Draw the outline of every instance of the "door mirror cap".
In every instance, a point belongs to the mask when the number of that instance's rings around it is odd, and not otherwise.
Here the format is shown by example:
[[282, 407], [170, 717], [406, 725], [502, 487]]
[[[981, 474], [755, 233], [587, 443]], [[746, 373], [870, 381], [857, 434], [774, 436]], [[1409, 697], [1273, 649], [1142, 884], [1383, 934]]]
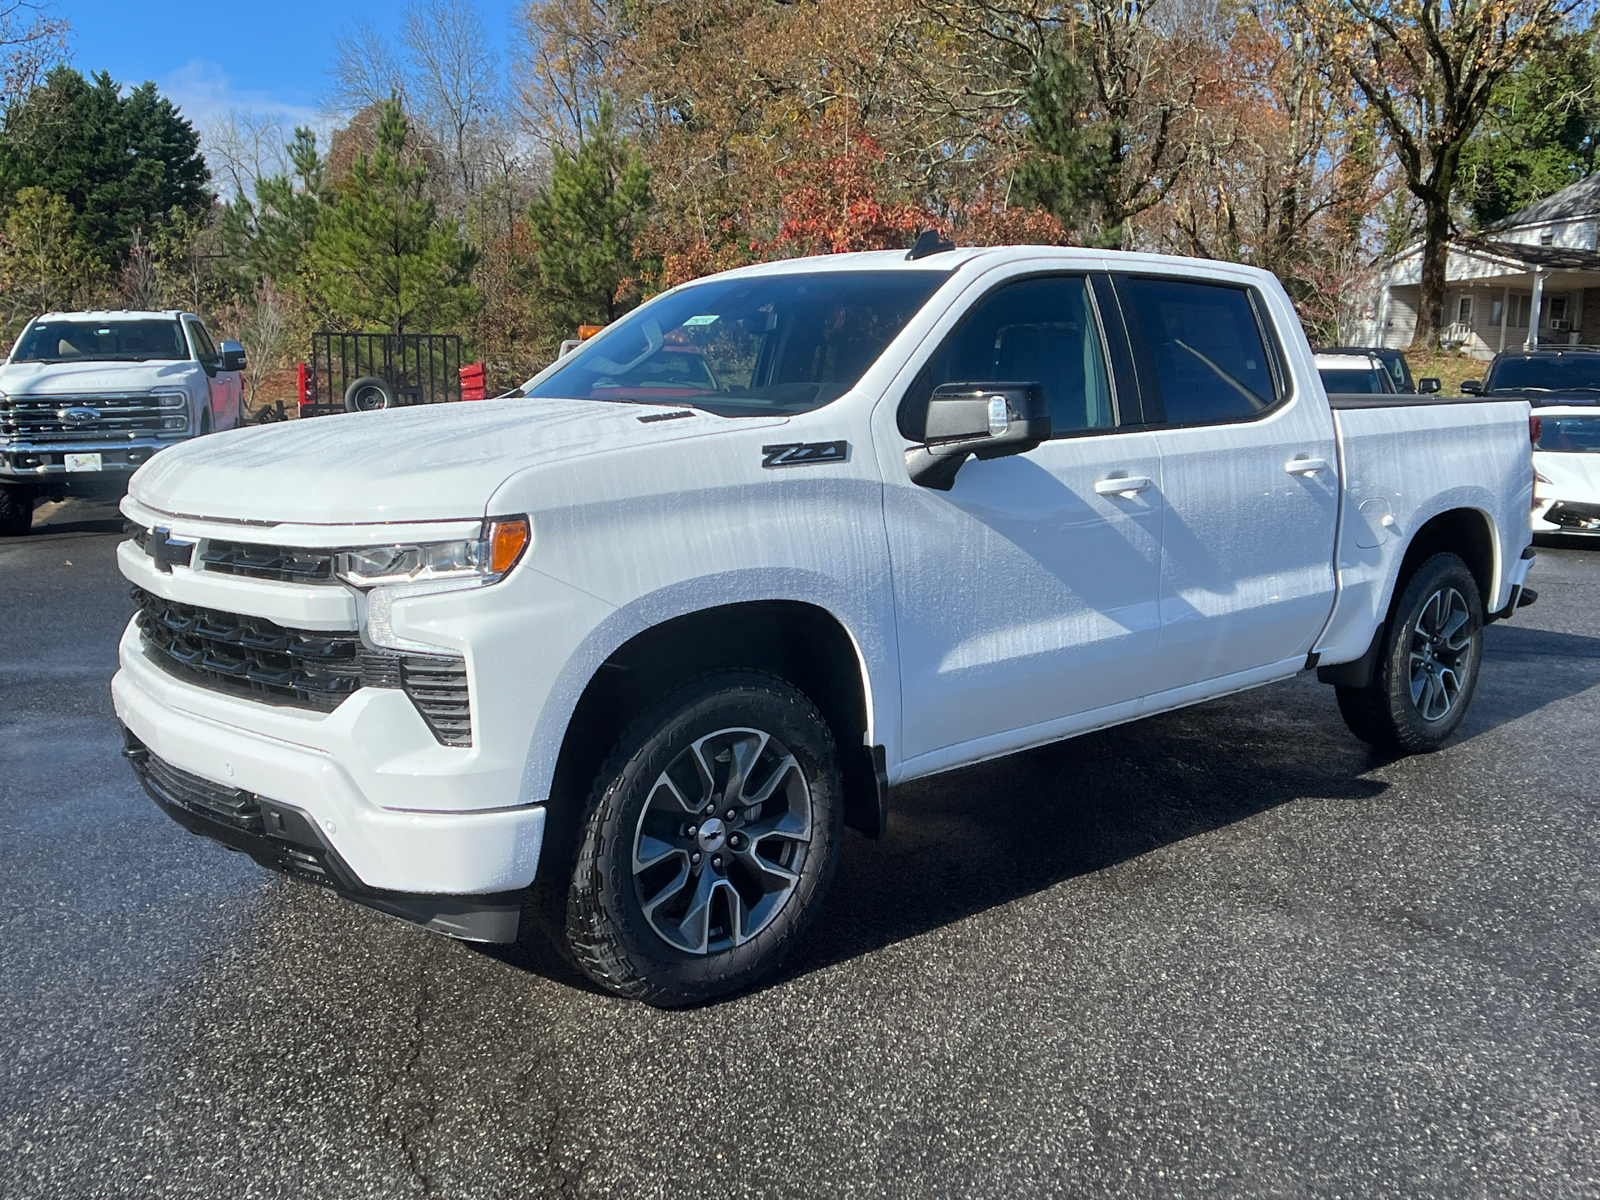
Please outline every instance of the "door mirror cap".
[[923, 445], [907, 452], [908, 470], [914, 483], [939, 490], [949, 490], [959, 469], [970, 455], [985, 460], [1029, 451], [1048, 439], [1052, 430], [1049, 410], [1040, 383], [1008, 381], [947, 383], [935, 388], [929, 400], [921, 437]]
[[1422, 377], [1417, 380], [1417, 393], [1422, 394], [1439, 394], [1442, 388], [1441, 380], [1436, 377]]
[[1470, 395], [1475, 396], [1483, 394], [1483, 388], [1482, 381], [1478, 380], [1465, 380], [1460, 385], [1459, 390], [1462, 395]]
[[220, 350], [220, 369], [226, 371], [238, 371], [247, 368], [247, 359], [244, 347], [238, 341], [226, 340], [221, 343]]

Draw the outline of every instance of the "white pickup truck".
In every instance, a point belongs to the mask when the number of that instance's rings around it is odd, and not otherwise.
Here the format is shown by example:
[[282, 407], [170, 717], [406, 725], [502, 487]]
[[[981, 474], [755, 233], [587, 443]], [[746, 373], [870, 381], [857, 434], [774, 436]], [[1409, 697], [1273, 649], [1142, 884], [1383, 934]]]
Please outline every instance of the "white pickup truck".
[[663, 293], [499, 401], [328, 418], [219, 436], [166, 452], [137, 472], [122, 510], [138, 532], [118, 553], [137, 600], [112, 689], [130, 760], [151, 797], [182, 825], [364, 903], [462, 938], [506, 942], [539, 925], [600, 986], [659, 1005], [691, 1004], [744, 987], [773, 968], [814, 917], [838, 860], [844, 827], [882, 834], [895, 784], [1317, 669], [1358, 737], [1395, 752], [1436, 749], [1460, 724], [1478, 682], [1485, 626], [1530, 600], [1530, 428], [1527, 404], [1326, 396], [1291, 304], [1272, 275], [1239, 266], [1154, 256], [1036, 248], [916, 249], [796, 260], [721, 274]]
[[236, 342], [214, 343], [200, 318], [187, 312], [99, 311], [44, 314], [28, 323], [0, 370], [0, 537], [27, 534], [37, 501], [77, 494], [111, 499], [121, 494], [133, 472], [154, 454], [178, 442], [245, 423], [239, 373], [246, 365], [245, 350]]

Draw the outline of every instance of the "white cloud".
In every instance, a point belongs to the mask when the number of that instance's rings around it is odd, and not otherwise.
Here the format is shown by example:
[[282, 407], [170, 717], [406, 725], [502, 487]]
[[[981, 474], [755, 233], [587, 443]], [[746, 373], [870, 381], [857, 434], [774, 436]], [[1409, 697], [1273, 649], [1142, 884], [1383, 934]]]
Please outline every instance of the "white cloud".
[[332, 121], [318, 108], [288, 101], [267, 91], [238, 88], [220, 64], [196, 57], [159, 80], [157, 86], [201, 134], [202, 149], [213, 171], [213, 186], [226, 193], [251, 186], [255, 175], [286, 169], [281, 146], [297, 125], [308, 125], [317, 131], [320, 140], [325, 146]]
[[247, 110], [259, 115], [272, 114], [281, 116], [287, 125], [308, 124], [318, 127], [326, 123], [326, 117], [316, 108], [287, 101], [268, 92], [237, 88], [221, 65], [212, 61], [196, 58], [159, 80], [158, 87], [199, 129], [232, 110]]

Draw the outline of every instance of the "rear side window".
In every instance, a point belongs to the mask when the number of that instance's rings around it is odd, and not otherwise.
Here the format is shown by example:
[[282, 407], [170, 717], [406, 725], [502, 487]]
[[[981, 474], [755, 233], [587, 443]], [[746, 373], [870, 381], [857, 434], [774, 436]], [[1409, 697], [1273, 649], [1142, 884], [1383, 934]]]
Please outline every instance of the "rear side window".
[[945, 383], [1033, 382], [1041, 385], [1050, 408], [1053, 437], [1112, 427], [1114, 420], [1109, 384], [1101, 340], [1084, 278], [1044, 276], [1003, 285], [979, 300], [933, 357], [910, 388], [899, 413], [901, 432], [914, 439], [923, 419], [933, 389]]
[[1279, 397], [1271, 361], [1251, 294], [1245, 288], [1172, 279], [1134, 278], [1121, 281], [1120, 290], [1136, 341], [1142, 342], [1141, 365], [1147, 418], [1154, 419], [1149, 386], [1154, 383], [1167, 425], [1202, 425], [1251, 419], [1274, 406]]

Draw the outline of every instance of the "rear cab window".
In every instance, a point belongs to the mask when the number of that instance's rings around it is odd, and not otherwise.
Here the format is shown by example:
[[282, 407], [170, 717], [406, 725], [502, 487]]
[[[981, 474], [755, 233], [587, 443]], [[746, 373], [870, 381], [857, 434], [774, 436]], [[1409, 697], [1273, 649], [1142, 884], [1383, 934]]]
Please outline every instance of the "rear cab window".
[[1206, 425], [1253, 420], [1276, 408], [1287, 396], [1286, 380], [1254, 290], [1247, 286], [1164, 277], [1123, 276], [1117, 279], [1117, 290], [1134, 345], [1146, 422], [1170, 427]]

